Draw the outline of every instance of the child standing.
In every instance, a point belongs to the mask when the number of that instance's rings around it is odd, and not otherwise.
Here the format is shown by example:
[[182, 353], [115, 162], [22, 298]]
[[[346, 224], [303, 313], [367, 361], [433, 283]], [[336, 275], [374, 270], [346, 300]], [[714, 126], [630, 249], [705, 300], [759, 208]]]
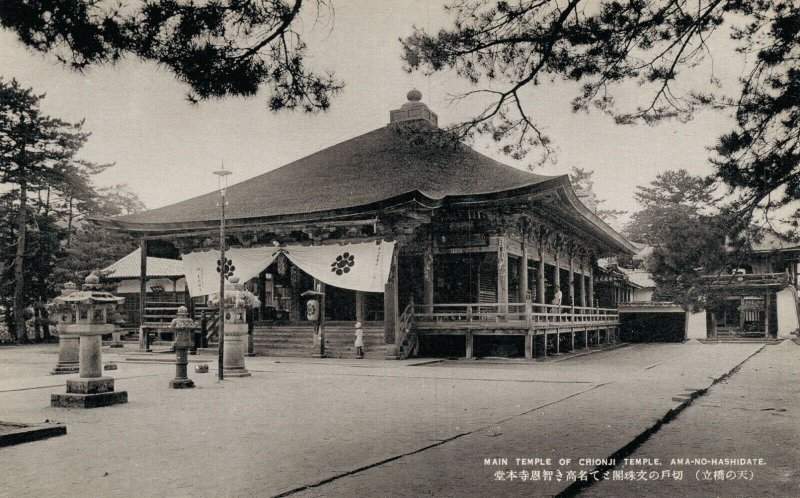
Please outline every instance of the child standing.
[[355, 340], [354, 345], [356, 349], [356, 356], [359, 360], [363, 358], [363, 337], [362, 324], [360, 321], [355, 323]]

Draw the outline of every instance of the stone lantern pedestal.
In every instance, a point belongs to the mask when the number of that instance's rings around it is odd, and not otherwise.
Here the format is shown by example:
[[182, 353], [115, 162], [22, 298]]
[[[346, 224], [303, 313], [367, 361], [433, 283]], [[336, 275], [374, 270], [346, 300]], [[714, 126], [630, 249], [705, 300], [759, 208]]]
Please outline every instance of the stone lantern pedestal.
[[[50, 317], [56, 319], [56, 327], [59, 337], [59, 351], [57, 364], [51, 372], [51, 375], [71, 374], [79, 372], [79, 335], [67, 333], [67, 327], [75, 323], [75, 313], [71, 306], [66, 305], [62, 303], [53, 302], [50, 306], [49, 313]], [[71, 282], [67, 282], [61, 291], [61, 296], [67, 296], [77, 291], [76, 285]]]
[[177, 317], [173, 319], [170, 327], [175, 331], [175, 341], [174, 346], [176, 354], [176, 377], [169, 382], [169, 388], [178, 389], [192, 388], [195, 386], [193, 381], [189, 379], [187, 370], [188, 364], [188, 350], [192, 341], [192, 331], [196, 326], [193, 320], [188, 317], [188, 310], [185, 306], [181, 306], [177, 312]]
[[232, 298], [229, 302], [226, 297], [226, 301], [233, 305], [225, 308], [225, 326], [223, 360], [223, 368], [224, 376], [229, 377], [246, 377], [252, 375], [245, 369], [245, 354], [247, 347], [246, 343], [248, 328], [246, 321], [246, 309], [243, 302], [237, 302]]
[[125, 298], [118, 298], [107, 292], [99, 290], [99, 277], [93, 273], [87, 278], [82, 290], [74, 292], [67, 296], [58, 296], [55, 301], [73, 306], [76, 313], [76, 322], [65, 326], [67, 334], [79, 336], [79, 379], [69, 379], [66, 384], [66, 394], [51, 394], [51, 406], [56, 407], [94, 408], [127, 402], [127, 391], [114, 391], [114, 379], [110, 377], [103, 377], [102, 352], [102, 335], [112, 333], [116, 326], [107, 322], [109, 314]]
[[[259, 302], [255, 295], [244, 289], [244, 285], [239, 283], [238, 277], [231, 277], [225, 288], [224, 340], [223, 363], [223, 373], [225, 377], [246, 377], [252, 375], [245, 369], [245, 354], [247, 350], [247, 343], [248, 327], [246, 317], [247, 308], [254, 308], [259, 306]], [[219, 306], [219, 295], [213, 295], [209, 301], [209, 306]]]

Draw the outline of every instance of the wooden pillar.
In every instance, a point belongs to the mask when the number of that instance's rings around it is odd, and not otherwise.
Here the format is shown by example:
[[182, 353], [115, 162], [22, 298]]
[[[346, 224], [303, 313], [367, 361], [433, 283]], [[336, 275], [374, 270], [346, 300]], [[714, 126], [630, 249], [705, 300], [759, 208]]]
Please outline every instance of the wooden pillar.
[[594, 291], [594, 274], [593, 269], [591, 261], [588, 266], [588, 296], [589, 306], [595, 308]]
[[519, 285], [518, 298], [517, 302], [524, 302], [526, 301], [529, 289], [528, 270], [528, 261], [529, 257], [527, 244], [523, 238], [522, 245], [522, 254], [519, 265]]
[[396, 246], [391, 262], [391, 268], [389, 278], [385, 286], [384, 299], [384, 334], [385, 344], [395, 344], [395, 352], [390, 354], [396, 354], [397, 350], [397, 345], [395, 341], [400, 338], [400, 334], [397, 334], [397, 330], [399, 314], [398, 307], [398, 254], [399, 250]]
[[574, 259], [572, 254], [570, 252], [569, 257], [568, 279], [569, 291], [569, 301], [571, 308], [571, 313], [574, 314], [575, 300], [574, 270]]
[[584, 349], [586, 349], [589, 347], [588, 336], [588, 329], [584, 329]]
[[574, 351], [575, 347], [575, 333], [574, 329], [571, 329], [571, 351]]
[[[765, 338], [769, 338], [770, 334], [770, 307], [771, 295], [768, 289], [765, 294]], [[744, 314], [740, 312], [740, 316]]]
[[473, 358], [474, 351], [473, 346], [474, 348], [474, 339], [472, 331], [466, 331], [465, 334], [465, 344], [466, 342], [465, 358]]
[[365, 321], [364, 304], [364, 292], [360, 291], [355, 291], [355, 315], [356, 321], [361, 322]]
[[580, 283], [579, 287], [580, 299], [580, 306], [585, 307], [587, 306], [586, 293], [586, 281], [584, 272], [585, 264], [582, 259], [580, 270]]
[[542, 304], [546, 304], [545, 287], [545, 264], [543, 254], [540, 250], [539, 256], [537, 276], [537, 302]]
[[[497, 238], [498, 242], [497, 259], [497, 295], [498, 303], [504, 304], [508, 303], [508, 262], [507, 237], [501, 236]], [[501, 314], [507, 312], [508, 307], [503, 307], [501, 306], [499, 311]]]
[[[290, 298], [291, 296], [289, 315], [290, 321], [296, 322], [301, 320], [301, 294], [303, 291], [300, 287], [300, 270], [296, 266], [292, 265], [290, 272]], [[284, 254], [278, 257], [285, 257]]]
[[561, 287], [560, 270], [560, 266], [559, 255], [558, 251], [555, 251], [554, 260], [555, 258], [554, 265], [554, 295]]
[[424, 303], [426, 306], [426, 313], [433, 313], [434, 295], [434, 252], [433, 241], [431, 237], [428, 237], [428, 242], [424, 249], [423, 256], [423, 281]]
[[149, 349], [148, 346], [147, 334], [144, 327], [146, 308], [147, 278], [147, 239], [141, 238], [139, 243], [140, 253], [140, 264], [139, 315], [140, 319], [139, 340], [139, 350], [145, 350]]
[[526, 360], [533, 360], [533, 341], [534, 337], [529, 330], [525, 337], [525, 356]]
[[556, 336], [556, 349], [555, 353], [556, 355], [560, 354], [560, 331], [561, 330], [557, 329]]
[[263, 271], [258, 274], [258, 297], [260, 302], [259, 313], [259, 317], [262, 321], [266, 318], [265, 313], [267, 304], [266, 303], [266, 270]]

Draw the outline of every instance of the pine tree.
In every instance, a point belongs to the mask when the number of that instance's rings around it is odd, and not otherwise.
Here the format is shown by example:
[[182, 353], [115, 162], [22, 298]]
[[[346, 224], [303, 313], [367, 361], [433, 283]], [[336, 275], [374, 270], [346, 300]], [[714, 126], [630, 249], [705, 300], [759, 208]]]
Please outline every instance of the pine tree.
[[[41, 113], [40, 104], [45, 95], [35, 95], [31, 89], [23, 89], [15, 79], [10, 82], [0, 81], [0, 181], [12, 189], [13, 200], [6, 204], [7, 216], [14, 216], [15, 246], [13, 261], [13, 296], [14, 324], [18, 341], [24, 342], [28, 340], [24, 317], [28, 288], [31, 284], [26, 263], [26, 254], [29, 231], [32, 224], [36, 222], [36, 206], [31, 201], [31, 195], [43, 191], [48, 191], [54, 186], [63, 184], [66, 180], [69, 165], [88, 137], [82, 130], [82, 123], [72, 124]], [[4, 278], [8, 278], [8, 272], [4, 272]]]

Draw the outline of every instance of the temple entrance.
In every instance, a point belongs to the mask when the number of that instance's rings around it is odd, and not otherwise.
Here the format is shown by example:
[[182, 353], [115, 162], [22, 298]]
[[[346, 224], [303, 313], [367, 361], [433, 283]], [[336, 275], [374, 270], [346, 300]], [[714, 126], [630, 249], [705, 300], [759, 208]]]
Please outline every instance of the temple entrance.
[[444, 303], [496, 302], [497, 290], [497, 266], [495, 254], [472, 253], [470, 254], [452, 254], [436, 255], [434, 259], [434, 303]]

